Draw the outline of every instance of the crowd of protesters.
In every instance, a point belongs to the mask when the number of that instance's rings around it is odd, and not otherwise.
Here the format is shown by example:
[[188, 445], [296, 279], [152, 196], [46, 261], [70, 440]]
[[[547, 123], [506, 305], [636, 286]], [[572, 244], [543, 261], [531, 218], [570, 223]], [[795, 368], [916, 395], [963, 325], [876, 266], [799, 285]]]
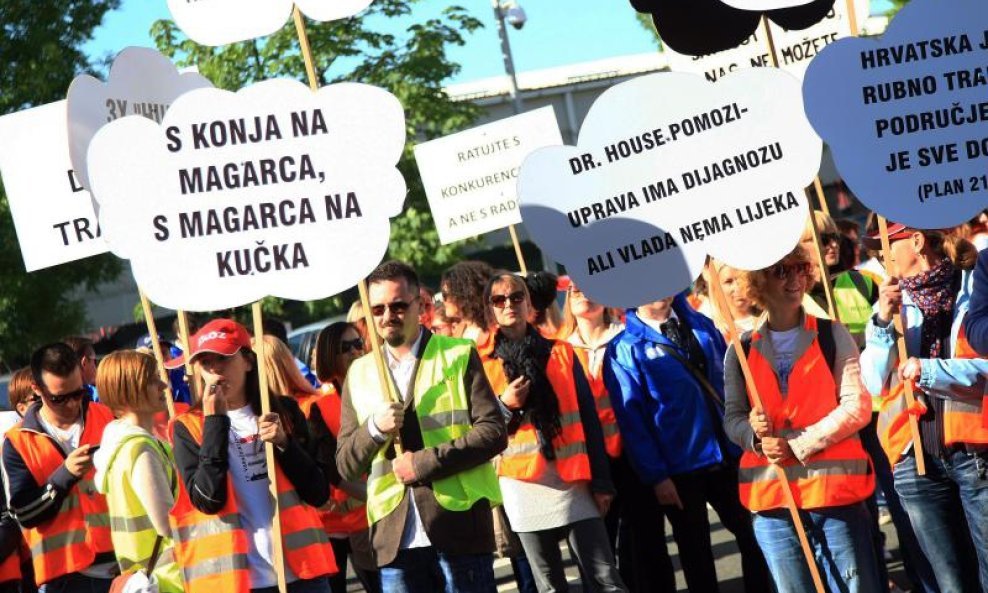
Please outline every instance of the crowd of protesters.
[[[386, 261], [367, 278], [371, 328], [356, 302], [347, 321], [330, 324], [319, 333], [310, 361], [295, 359], [277, 322], [254, 337], [238, 322], [218, 317], [199, 326], [186, 343], [162, 341], [171, 386], [159, 374], [150, 336], [97, 362], [92, 341], [75, 337], [42, 346], [10, 380], [10, 405], [22, 419], [3, 437], [0, 509], [0, 593], [143, 591], [207, 593], [251, 592], [344, 593], [349, 569], [367, 593], [495, 592], [494, 557], [509, 558], [519, 592], [569, 591], [561, 544], [567, 544], [586, 592], [673, 592], [677, 588], [664, 525], [669, 521], [687, 588], [698, 593], [719, 591], [708, 508], [737, 541], [746, 592], [803, 593], [817, 588], [793, 519], [798, 516], [824, 587], [828, 592], [988, 592], [988, 251], [984, 221], [941, 232], [889, 225], [893, 274], [883, 265], [878, 231], [816, 212], [799, 246], [766, 270], [740, 271], [713, 261], [690, 291], [621, 312], [595, 302], [568, 280], [542, 271], [522, 276], [475, 261], [458, 262], [443, 273], [435, 296], [404, 262]], [[889, 578], [879, 499], [896, 530], [908, 583]], [[263, 367], [271, 395], [265, 408], [259, 378]], [[175, 401], [175, 417], [166, 415], [169, 392]], [[381, 359], [374, 358], [371, 339], [381, 342]]]

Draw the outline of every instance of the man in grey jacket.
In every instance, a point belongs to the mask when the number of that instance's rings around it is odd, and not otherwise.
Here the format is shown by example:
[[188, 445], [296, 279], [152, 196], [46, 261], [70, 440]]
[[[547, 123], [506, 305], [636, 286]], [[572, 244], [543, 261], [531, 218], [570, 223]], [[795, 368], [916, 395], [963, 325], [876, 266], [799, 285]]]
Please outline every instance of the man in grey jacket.
[[[376, 332], [384, 341], [384, 357], [400, 403], [388, 403], [375, 371], [372, 353], [353, 363], [344, 386], [341, 425], [337, 451], [337, 464], [343, 479], [356, 480], [369, 472], [368, 507], [372, 542], [385, 591], [494, 593], [493, 557], [494, 541], [490, 501], [501, 498], [490, 461], [508, 445], [505, 424], [477, 352], [464, 341], [433, 335], [419, 324], [419, 281], [413, 269], [404, 263], [391, 261], [380, 265], [368, 278], [369, 301]], [[438, 364], [444, 365], [440, 381], [426, 382], [419, 375]], [[459, 437], [437, 444], [435, 434], [450, 428]], [[454, 494], [448, 486], [451, 476], [467, 487]], [[394, 438], [399, 437], [403, 452], [396, 456]], [[464, 393], [463, 409], [458, 408], [456, 393]], [[439, 345], [448, 352], [436, 352]]]

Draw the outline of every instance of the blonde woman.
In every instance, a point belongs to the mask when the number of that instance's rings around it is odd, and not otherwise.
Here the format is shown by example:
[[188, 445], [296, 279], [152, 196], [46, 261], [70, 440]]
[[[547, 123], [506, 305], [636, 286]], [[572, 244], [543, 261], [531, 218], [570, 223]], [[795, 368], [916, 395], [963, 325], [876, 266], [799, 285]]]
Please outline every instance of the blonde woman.
[[809, 255], [798, 247], [781, 261], [766, 269], [741, 274], [741, 282], [748, 295], [766, 311], [765, 321], [743, 339], [752, 376], [760, 396], [760, 408], [749, 394], [735, 349], [728, 350], [725, 362], [726, 407], [724, 425], [728, 437], [745, 451], [740, 461], [739, 488], [741, 503], [752, 513], [755, 536], [767, 562], [776, 590], [780, 593], [803, 593], [814, 588], [783, 494], [771, 465], [776, 463], [786, 469], [793, 495], [828, 591], [865, 593], [883, 590], [873, 543], [868, 528], [869, 514], [863, 502], [873, 494], [875, 480], [869, 457], [856, 433], [869, 422], [871, 401], [860, 385], [858, 351], [850, 334], [844, 326], [808, 315], [801, 304], [813, 276]]
[[[717, 273], [716, 279], [709, 278], [709, 267], [705, 267], [703, 271], [703, 277], [707, 286], [711, 280], [720, 282], [729, 305], [734, 322], [735, 330], [740, 333], [753, 330], [761, 313], [760, 309], [751, 300], [744, 291], [740, 289], [738, 280], [740, 275], [740, 271], [713, 259], [713, 266]], [[711, 318], [721, 333], [727, 336], [727, 325], [719, 311], [713, 305], [712, 301], [708, 297], [701, 304], [697, 311]]]
[[263, 338], [265, 346], [264, 355], [264, 363], [266, 371], [269, 390], [273, 394], [289, 396], [299, 401], [300, 405], [309, 398], [317, 397], [321, 394], [302, 374], [297, 365], [294, 357], [286, 344], [276, 337], [266, 334]]
[[93, 458], [96, 471], [94, 481], [99, 491], [106, 496], [109, 513], [113, 546], [121, 571], [125, 573], [145, 569], [157, 544], [159, 555], [152, 574], [161, 593], [180, 593], [184, 590], [182, 577], [174, 558], [172, 535], [168, 514], [175, 501], [177, 480], [171, 448], [153, 436], [154, 415], [166, 409], [165, 394], [166, 384], [159, 378], [155, 359], [149, 355], [133, 351], [118, 351], [107, 356], [98, 367], [96, 383], [102, 402], [112, 410], [117, 419], [105, 427], [100, 447]]

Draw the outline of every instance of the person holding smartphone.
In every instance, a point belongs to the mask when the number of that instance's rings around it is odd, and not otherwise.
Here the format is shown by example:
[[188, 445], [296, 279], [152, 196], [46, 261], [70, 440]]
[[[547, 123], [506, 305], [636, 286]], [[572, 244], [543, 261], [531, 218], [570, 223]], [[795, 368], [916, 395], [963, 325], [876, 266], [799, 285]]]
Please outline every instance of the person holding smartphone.
[[9, 509], [20, 525], [32, 556], [36, 582], [43, 591], [99, 593], [109, 591], [112, 578], [119, 572], [111, 541], [107, 502], [94, 486], [92, 456], [102, 439], [104, 428], [114, 418], [109, 409], [88, 399], [89, 392], [83, 382], [79, 358], [69, 346], [63, 343], [53, 343], [39, 348], [31, 357], [32, 389], [41, 398], [27, 409], [22, 422], [7, 433], [2, 452], [4, 480], [7, 486]]

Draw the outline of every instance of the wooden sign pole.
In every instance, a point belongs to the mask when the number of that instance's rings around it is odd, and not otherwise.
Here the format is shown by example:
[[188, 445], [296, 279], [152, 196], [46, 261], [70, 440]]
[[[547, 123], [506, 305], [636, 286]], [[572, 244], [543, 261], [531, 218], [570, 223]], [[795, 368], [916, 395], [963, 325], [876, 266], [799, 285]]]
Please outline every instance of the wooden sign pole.
[[[748, 390], [755, 407], [764, 410], [757, 387], [755, 383], [739, 336], [736, 329], [731, 311], [712, 260], [708, 260], [708, 266], [710, 281], [710, 293], [714, 298], [714, 305], [719, 311], [726, 324], [729, 340], [737, 355]], [[771, 464], [777, 475], [779, 484], [783, 492], [786, 505], [789, 511], [809, 569], [816, 589], [817, 593], [826, 593], [812, 549], [809, 544], [801, 518], [784, 467], [777, 464]]]
[[152, 313], [151, 304], [143, 290], [139, 289], [139, 295], [146, 324], [152, 344], [152, 350], [157, 363], [159, 377], [166, 385], [166, 404], [169, 418], [175, 418], [175, 413], [174, 400], [170, 382], [167, 371], [164, 365], [164, 359], [160, 344], [159, 337], [154, 318]]
[[[839, 319], [829, 275], [823, 252], [823, 247], [815, 223], [815, 216], [812, 206], [812, 200], [807, 199], [810, 204], [809, 225], [812, 234], [817, 260], [821, 275], [821, 282], [823, 286], [828, 309], [828, 314], [832, 320], [839, 321]], [[779, 63], [777, 51], [768, 19], [763, 16], [762, 22], [769, 50], [772, 67], [779, 68]], [[818, 200], [823, 206], [825, 212], [829, 213], [819, 176], [814, 179], [813, 186], [817, 193]]]
[[513, 245], [521, 274], [525, 275], [528, 273], [521, 246], [518, 237], [515, 225], [509, 225], [508, 229]]
[[[281, 593], [287, 593], [287, 586], [285, 578], [285, 565], [281, 532], [276, 471], [276, 463], [273, 444], [267, 443], [265, 447], [265, 456], [269, 481], [269, 492], [272, 497], [274, 513], [272, 525], [272, 551], [275, 571], [277, 576], [278, 588]], [[252, 311], [254, 340], [254, 348], [258, 373], [262, 416], [271, 412], [270, 395], [268, 390], [267, 367], [265, 360], [265, 346], [261, 302], [257, 301], [252, 304]]]
[[184, 358], [184, 375], [186, 382], [189, 387], [192, 401], [194, 403], [199, 401], [199, 387], [194, 379], [190, 355], [191, 351], [188, 318], [186, 312], [182, 310], [177, 310], [177, 317], [179, 324], [179, 339], [183, 346]]
[[[357, 285], [369, 338], [378, 373], [379, 380], [384, 389], [387, 400], [392, 403], [397, 403], [399, 399], [395, 390], [394, 383], [391, 379], [385, 363], [382, 349], [378, 339], [376, 327], [370, 307], [367, 286], [365, 280], [361, 280]], [[293, 18], [307, 74], [308, 82], [311, 90], [316, 92], [319, 88], [319, 82], [316, 73], [310, 45], [308, 39], [303, 16], [296, 5], [293, 9]], [[403, 454], [400, 439], [396, 434], [394, 441], [395, 450], [398, 455]]]
[[[887, 274], [891, 277], [898, 277], [897, 267], [891, 253], [887, 222], [883, 216], [877, 215], [884, 262]], [[924, 455], [917, 417], [909, 412], [908, 417], [918, 475], [925, 475], [926, 471]], [[900, 310], [895, 310], [893, 316], [893, 322], [897, 336], [896, 341], [900, 364], [908, 359], [908, 354], [904, 337], [904, 330]], [[912, 381], [903, 381], [907, 410], [914, 410], [916, 401]]]

